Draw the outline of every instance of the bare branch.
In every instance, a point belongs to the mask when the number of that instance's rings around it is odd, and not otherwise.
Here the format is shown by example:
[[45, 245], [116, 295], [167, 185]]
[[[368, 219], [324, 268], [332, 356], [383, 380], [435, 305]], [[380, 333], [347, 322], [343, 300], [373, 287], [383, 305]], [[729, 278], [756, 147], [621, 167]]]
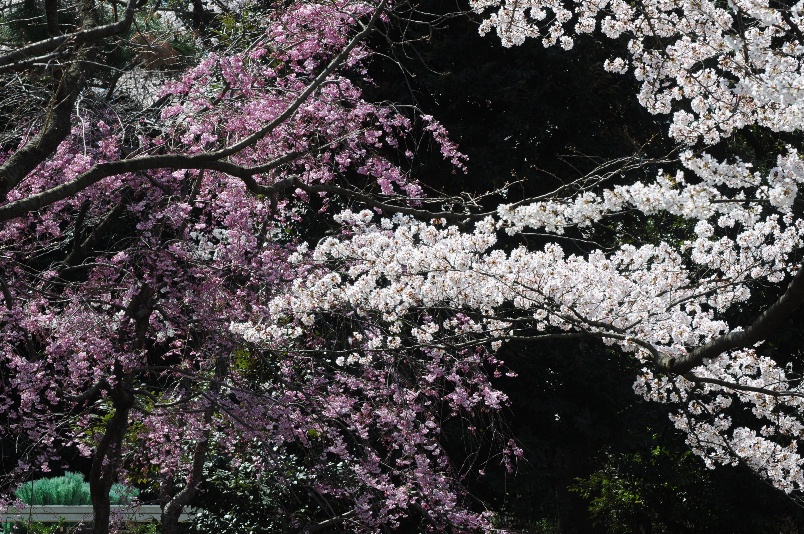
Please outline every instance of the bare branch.
[[34, 56], [39, 56], [65, 46], [75, 46], [87, 43], [91, 43], [126, 31], [133, 20], [134, 14], [139, 3], [138, 0], [129, 0], [123, 19], [117, 22], [94, 28], [85, 29], [80, 31], [64, 35], [60, 35], [36, 42], [0, 56], [0, 66], [10, 65]]

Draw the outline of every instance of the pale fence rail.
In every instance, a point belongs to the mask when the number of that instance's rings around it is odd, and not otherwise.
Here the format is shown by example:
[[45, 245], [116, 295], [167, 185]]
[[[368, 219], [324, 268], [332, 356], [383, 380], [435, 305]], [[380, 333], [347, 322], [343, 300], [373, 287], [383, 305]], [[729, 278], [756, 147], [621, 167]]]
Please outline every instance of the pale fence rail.
[[[56, 523], [62, 522], [69, 523], [91, 523], [93, 516], [91, 505], [76, 505], [72, 506], [54, 505], [35, 505], [20, 509], [10, 509], [0, 515], [0, 524], [21, 522]], [[124, 505], [111, 505], [111, 513], [113, 518], [120, 518], [124, 521], [136, 523], [147, 523], [161, 518], [161, 509], [159, 505], [142, 505], [138, 506]], [[190, 520], [192, 512], [180, 515], [180, 521], [186, 522]]]

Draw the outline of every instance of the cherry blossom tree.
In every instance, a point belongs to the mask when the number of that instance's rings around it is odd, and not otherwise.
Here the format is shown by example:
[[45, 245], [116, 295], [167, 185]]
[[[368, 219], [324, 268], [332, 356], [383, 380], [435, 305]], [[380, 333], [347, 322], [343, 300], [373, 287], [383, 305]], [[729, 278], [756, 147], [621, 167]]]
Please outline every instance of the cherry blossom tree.
[[[623, 43], [622, 52], [605, 63], [608, 71], [633, 74], [641, 84], [637, 100], [653, 114], [670, 116], [668, 135], [679, 144], [679, 160], [637, 181], [626, 182], [620, 168], [608, 166], [539, 197], [499, 204], [495, 209], [433, 214], [428, 220], [411, 213], [341, 212], [343, 235], [329, 237], [291, 256], [312, 273], [272, 297], [266, 314], [231, 328], [264, 347], [294, 347], [303, 342], [305, 329], [348, 317], [352, 344], [336, 363], [362, 365], [376, 354], [403, 352], [447, 359], [472, 351], [480, 358], [491, 357], [506, 340], [544, 340], [560, 338], [595, 338], [632, 354], [645, 365], [633, 388], [646, 398], [674, 405], [672, 420], [688, 437], [689, 446], [711, 466], [743, 462], [787, 493], [804, 490], [800, 443], [802, 390], [795, 361], [787, 365], [763, 353], [762, 345], [804, 300], [804, 277], [799, 262], [804, 224], [797, 195], [804, 169], [797, 147], [790, 144], [768, 160], [752, 162], [722, 155], [728, 138], [750, 127], [794, 134], [801, 130], [802, 6], [776, 2], [668, 2], [472, 0], [471, 7], [486, 17], [480, 32], [496, 31], [505, 46], [515, 46], [532, 37], [570, 50], [577, 35], [596, 34]], [[629, 211], [649, 217], [663, 212], [686, 222], [693, 236], [681, 242], [660, 236], [641, 246], [620, 245], [613, 252], [590, 247], [585, 254], [568, 254], [561, 245], [565, 237], [592, 235], [597, 225]], [[745, 323], [735, 322], [732, 313], [769, 285], [776, 288], [774, 300]], [[527, 232], [545, 235], [543, 247], [510, 243]], [[637, 158], [613, 163], [631, 169], [644, 164]], [[457, 389], [451, 396], [461, 403], [473, 397]]]
[[[637, 98], [653, 114], [672, 114], [668, 134], [682, 149], [659, 173], [645, 173], [658, 162], [624, 157], [539, 197], [487, 206], [502, 190], [478, 199], [429, 199], [405, 169], [416, 128], [434, 140], [445, 159], [460, 168], [465, 161], [436, 119], [420, 114], [415, 123], [392, 104], [371, 102], [362, 97], [372, 51], [366, 42], [398, 8], [387, 0], [300, 0], [253, 11], [258, 29], [223, 43], [208, 27], [216, 13], [197, 1], [169, 20], [208, 51], [192, 68], [178, 69], [169, 50], [131, 35], [152, 14], [142, 2], [102, 4], [44, 1], [40, 35], [26, 34], [0, 42], [0, 75], [13, 96], [0, 111], [13, 119], [0, 156], [0, 289], [3, 294], [0, 405], [3, 438], [17, 443], [18, 464], [4, 472], [4, 488], [59, 465], [73, 452], [91, 459], [90, 481], [97, 534], [110, 531], [108, 489], [124, 475], [159, 481], [165, 532], [174, 532], [178, 516], [197, 491], [212, 452], [280, 483], [304, 470], [304, 488], [327, 506], [308, 516], [288, 511], [290, 526], [311, 531], [339, 524], [367, 532], [413, 520], [427, 530], [489, 530], [493, 520], [461, 490], [462, 469], [447, 456], [442, 429], [449, 420], [489, 425], [507, 399], [490, 385], [489, 376], [514, 375], [494, 356], [505, 341], [592, 337], [633, 355], [645, 366], [634, 387], [639, 395], [673, 405], [673, 421], [708, 464], [745, 462], [786, 492], [799, 491], [804, 483], [799, 449], [801, 386], [792, 369], [763, 354], [761, 344], [804, 298], [804, 280], [798, 261], [804, 227], [796, 197], [804, 166], [792, 145], [766, 163], [710, 155], [707, 148], [746, 128], [799, 132], [801, 6], [759, 2], [666, 2], [471, 0], [471, 7], [487, 18], [480, 31], [496, 30], [507, 47], [532, 37], [570, 49], [577, 34], [599, 33], [626, 45], [605, 64], [611, 72], [632, 73], [643, 84]], [[561, 244], [567, 236], [594, 232], [598, 224], [629, 211], [651, 216], [664, 212], [686, 222], [694, 236], [680, 243], [660, 236], [648, 244], [567, 254]], [[133, 61], [161, 68], [145, 98], [135, 97], [129, 78], [102, 73], [113, 52], [141, 42], [149, 44]], [[747, 324], [736, 324], [728, 313], [771, 283], [777, 298]], [[500, 440], [500, 461], [510, 466], [522, 453], [514, 441]], [[517, 239], [530, 231], [543, 234], [539, 247]], [[738, 406], [749, 406], [754, 421], [732, 418]], [[219, 3], [222, 13], [241, 8]]]
[[[306, 516], [287, 510], [287, 523], [302, 531], [343, 524], [366, 532], [412, 520], [429, 529], [478, 530], [489, 526], [489, 517], [468, 505], [459, 483], [461, 471], [445, 454], [440, 428], [446, 418], [483, 418], [501, 406], [503, 397], [489, 388], [484, 370], [499, 365], [467, 350], [446, 360], [434, 353], [414, 358], [392, 351], [371, 357], [328, 356], [326, 342], [359, 343], [358, 338], [335, 325], [329, 330], [306, 328], [306, 342], [281, 349], [251, 344], [233, 325], [269, 315], [268, 303], [294, 281], [316, 274], [293, 258], [304, 250], [299, 237], [326, 233], [326, 213], [350, 203], [409, 214], [429, 213], [418, 184], [405, 169], [411, 135], [417, 128], [434, 142], [446, 159], [460, 168], [464, 159], [432, 116], [419, 116], [416, 123], [389, 104], [365, 101], [361, 88], [372, 53], [365, 40], [395, 14], [389, 1], [303, 1], [253, 9], [255, 28], [217, 45], [202, 27], [211, 15], [193, 3], [192, 29], [209, 52], [193, 67], [182, 71], [166, 60], [148, 81], [144, 98], [131, 86], [138, 78], [105, 75], [113, 53], [133, 44], [159, 45], [138, 29], [153, 16], [142, 1], [108, 5], [84, 1], [44, 4], [40, 35], [11, 35], [0, 48], [0, 75], [15, 96], [2, 110], [15, 126], [8, 130], [0, 161], [2, 326], [0, 405], [2, 439], [15, 443], [16, 464], [5, 469], [2, 486], [10, 493], [21, 480], [58, 468], [76, 453], [91, 460], [89, 478], [94, 513], [93, 532], [106, 534], [110, 528], [109, 488], [123, 477], [157, 483], [163, 508], [163, 532], [175, 532], [179, 515], [199, 489], [211, 453], [250, 466], [279, 485], [291, 473], [307, 470], [305, 490], [325, 504]], [[144, 68], [156, 68], [153, 50], [133, 57]], [[513, 443], [503, 445], [507, 459], [519, 453]], [[286, 463], [295, 455], [306, 459], [289, 471]], [[176, 18], [175, 32], [191, 32]]]

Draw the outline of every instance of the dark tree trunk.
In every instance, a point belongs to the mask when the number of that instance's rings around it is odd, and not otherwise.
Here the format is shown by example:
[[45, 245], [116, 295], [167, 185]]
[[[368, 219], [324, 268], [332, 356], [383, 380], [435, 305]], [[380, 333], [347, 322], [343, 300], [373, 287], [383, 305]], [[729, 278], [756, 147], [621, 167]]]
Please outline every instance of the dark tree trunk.
[[[193, 463], [190, 470], [185, 487], [183, 488], [164, 504], [161, 516], [161, 534], [178, 534], [179, 519], [185, 507], [196, 494], [199, 486], [203, 478], [203, 469], [209, 446], [209, 437], [210, 433], [207, 429], [196, 444], [193, 456]], [[211, 407], [207, 413], [210, 413], [209, 418], [205, 412], [205, 419], [211, 419]]]
[[53, 37], [60, 34], [58, 18], [58, 0], [45, 0], [45, 8], [48, 33], [49, 37]]
[[199, 487], [203, 480], [205, 464], [209, 449], [210, 435], [210, 428], [216, 408], [214, 399], [220, 392], [221, 381], [228, 371], [228, 366], [225, 359], [218, 359], [215, 376], [211, 381], [209, 390], [210, 396], [210, 404], [205, 408], [203, 420], [204, 429], [194, 448], [192, 462], [185, 486], [171, 497], [175, 490], [172, 480], [164, 480], [163, 505], [161, 520], [162, 525], [161, 534], [177, 534], [180, 516], [186, 506], [197, 493]]
[[[90, 490], [94, 518], [92, 534], [108, 534], [110, 523], [110, 501], [109, 492], [112, 485], [116, 480], [122, 449], [123, 438], [128, 427], [128, 418], [130, 411], [134, 404], [134, 398], [125, 381], [120, 377], [112, 393], [114, 413], [106, 426], [106, 430], [98, 445], [92, 464], [89, 478]], [[119, 378], [123, 373], [118, 373]]]

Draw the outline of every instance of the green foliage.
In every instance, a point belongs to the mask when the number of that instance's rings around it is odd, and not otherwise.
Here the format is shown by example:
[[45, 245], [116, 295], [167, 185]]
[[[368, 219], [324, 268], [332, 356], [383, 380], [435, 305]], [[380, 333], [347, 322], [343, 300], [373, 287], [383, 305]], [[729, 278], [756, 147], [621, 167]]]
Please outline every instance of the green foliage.
[[22, 485], [15, 493], [21, 500], [30, 505], [83, 505], [91, 503], [90, 499], [89, 484], [84, 481], [84, 477], [79, 473], [66, 472], [64, 476], [53, 478], [35, 480]]
[[[520, 374], [515, 380], [500, 379], [498, 383], [511, 399], [511, 411], [505, 422], [526, 454], [513, 473], [506, 472], [494, 458], [479, 466], [485, 474], [476, 478], [470, 473], [465, 481], [473, 495], [495, 512], [495, 527], [530, 534], [711, 533], [760, 534], [804, 532], [804, 513], [795, 503], [757, 478], [747, 467], [721, 466], [711, 471], [690, 451], [682, 436], [676, 431], [663, 406], [645, 402], [633, 393], [632, 387], [638, 364], [624, 355], [595, 343], [558, 342], [537, 344], [511, 343], [503, 349], [503, 360]], [[461, 449], [455, 447], [449, 455], [460, 459]], [[790, 339], [801, 346], [801, 336]]]
[[[263, 460], [272, 464], [260, 474], [260, 469], [247, 460], [235, 463], [225, 456], [217, 456], [209, 460], [205, 466], [204, 481], [198, 494], [189, 505], [197, 510], [189, 530], [189, 534], [244, 534], [302, 532], [305, 525], [313, 525], [351, 511], [336, 499], [321, 501], [324, 497], [314, 489], [319, 484], [327, 485], [334, 480], [348, 480], [350, 468], [342, 462], [324, 469], [316, 468], [318, 456], [300, 448], [297, 453], [279, 454]], [[314, 440], [316, 432], [312, 431], [307, 435]]]
[[24, 523], [18, 522], [14, 523], [8, 522], [4, 523], [3, 528], [4, 534], [60, 534], [66, 532], [66, 524], [64, 520], [62, 520], [57, 523], [50, 523], [32, 522]]
[[136, 498], [139, 492], [136, 488], [132, 488], [119, 483], [117, 484], [113, 484], [109, 491], [110, 499], [112, 504], [127, 504]]
[[757, 533], [762, 532], [800, 532], [801, 516], [792, 503], [780, 498], [780, 494], [750, 475], [746, 469], [724, 467], [714, 471], [705, 468], [702, 461], [671, 436], [653, 434], [640, 446], [632, 446], [630, 451], [611, 451], [602, 458], [598, 469], [589, 476], [577, 479], [570, 490], [582, 496], [588, 502], [588, 511], [592, 524], [609, 534], [699, 532]]
[[[64, 476], [58, 477], [34, 480], [24, 484], [17, 489], [15, 495], [28, 505], [87, 505], [91, 504], [89, 483], [85, 481], [83, 474], [72, 472], [66, 472]], [[138, 494], [138, 490], [119, 484], [114, 484], [110, 490], [111, 504], [129, 504]]]
[[541, 519], [532, 525], [529, 530], [534, 534], [559, 534], [559, 530], [557, 526], [552, 522], [546, 519]]
[[[572, 490], [578, 493], [589, 501], [589, 513], [594, 523], [606, 527], [607, 532], [622, 534], [642, 530], [637, 528], [654, 522], [651, 511], [647, 504], [643, 494], [645, 490], [642, 481], [620, 476], [619, 472], [610, 465], [606, 465], [586, 479], [581, 479]], [[641, 458], [637, 456], [632, 459], [637, 463], [641, 463]]]
[[159, 534], [160, 523], [155, 520], [147, 523], [133, 523], [127, 524], [126, 531], [130, 534]]
[[276, 480], [259, 478], [256, 469], [245, 463], [236, 468], [220, 457], [208, 464], [203, 490], [192, 505], [199, 507], [199, 513], [195, 516], [191, 530], [195, 534], [215, 534], [224, 531], [230, 534], [250, 534], [254, 532], [286, 532], [290, 517], [305, 517], [310, 513], [306, 503], [299, 502], [299, 495], [304, 493], [303, 488], [311, 482], [305, 470], [294, 456], [288, 456], [283, 464], [276, 466]]

